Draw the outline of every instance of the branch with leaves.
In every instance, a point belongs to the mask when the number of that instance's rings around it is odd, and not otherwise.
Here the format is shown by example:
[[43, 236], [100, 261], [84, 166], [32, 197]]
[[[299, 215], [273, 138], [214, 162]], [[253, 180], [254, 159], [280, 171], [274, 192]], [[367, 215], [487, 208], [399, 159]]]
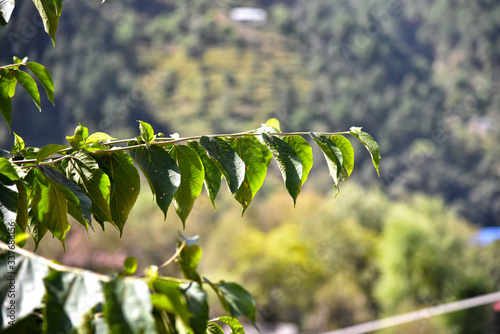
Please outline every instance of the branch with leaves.
[[[178, 245], [178, 249], [170, 262], [176, 261], [184, 275], [184, 279], [162, 276], [158, 267], [152, 266], [146, 270], [146, 275], [140, 278], [133, 276], [137, 268], [137, 260], [133, 258], [126, 258], [122, 272], [108, 276], [77, 268], [61, 265], [10, 244], [0, 243], [0, 279], [6, 293], [0, 294], [0, 303], [7, 306], [0, 313], [0, 330], [8, 328], [9, 332], [24, 333], [161, 333], [192, 333], [196, 334], [213, 333], [224, 334], [219, 322], [227, 324], [233, 333], [244, 333], [242, 324], [235, 318], [244, 317], [256, 328], [256, 307], [252, 296], [242, 287], [236, 283], [223, 281], [215, 283], [201, 277], [196, 268], [201, 257], [201, 249], [196, 243], [198, 238], [186, 238], [182, 236], [183, 240]], [[210, 319], [207, 287], [215, 292], [222, 307], [229, 315]], [[30, 291], [29, 299], [22, 295], [21, 291]]]
[[[176, 212], [184, 226], [196, 200], [200, 194], [204, 185], [215, 209], [215, 200], [224, 177], [231, 193], [241, 205], [243, 214], [264, 182], [272, 158], [277, 162], [287, 190], [295, 203], [313, 164], [312, 147], [302, 136], [295, 133], [281, 133], [279, 123], [276, 119], [272, 119], [257, 129], [243, 133], [182, 138], [175, 136], [166, 138], [161, 134], [155, 134], [153, 128], [147, 123], [139, 121], [140, 136], [127, 140], [126, 146], [114, 146], [124, 142], [101, 132], [89, 135], [87, 127], [80, 125], [76, 128], [74, 135], [66, 137], [70, 145], [51, 144], [41, 148], [25, 147], [23, 139], [14, 133], [15, 141], [13, 148], [0, 159], [0, 221], [0, 238], [7, 243], [14, 228], [17, 234], [22, 234], [28, 229], [37, 246], [48, 230], [64, 243], [66, 233], [70, 227], [68, 214], [87, 229], [95, 221], [105, 228], [104, 222], [110, 223], [122, 232], [129, 213], [135, 202], [140, 190], [140, 177], [136, 164], [147, 179], [157, 205], [166, 217], [169, 206], [173, 202]], [[333, 133], [310, 133], [311, 137], [323, 152], [336, 188], [349, 177], [354, 167], [354, 152], [351, 142], [343, 135], [348, 133], [358, 139], [368, 149], [377, 172], [380, 159], [379, 147], [370, 135], [353, 126], [349, 132]]]

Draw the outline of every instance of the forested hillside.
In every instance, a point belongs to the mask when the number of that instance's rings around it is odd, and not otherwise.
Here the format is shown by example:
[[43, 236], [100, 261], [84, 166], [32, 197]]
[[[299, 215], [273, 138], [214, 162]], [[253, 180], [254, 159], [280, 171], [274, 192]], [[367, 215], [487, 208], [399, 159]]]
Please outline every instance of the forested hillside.
[[[391, 195], [397, 197], [416, 191], [440, 195], [464, 217], [479, 225], [496, 225], [500, 216], [500, 151], [498, 144], [500, 115], [500, 3], [494, 0], [405, 2], [376, 0], [368, 1], [210, 1], [128, 0], [119, 2], [111, 1], [65, 2], [55, 49], [43, 32], [33, 6], [25, 2], [18, 4], [11, 24], [0, 29], [0, 61], [5, 64], [15, 55], [45, 64], [53, 72], [56, 88], [56, 106], [44, 105], [41, 115], [28, 99], [15, 95], [13, 129], [29, 142], [41, 144], [62, 140], [80, 121], [91, 129], [109, 132], [118, 137], [131, 135], [137, 119], [142, 119], [171, 132], [186, 134], [215, 133], [252, 128], [270, 116], [278, 118], [287, 129], [337, 130], [354, 125], [363, 127], [377, 138], [383, 150], [382, 181]], [[255, 25], [236, 23], [229, 19], [229, 9], [241, 5], [264, 8], [269, 17], [265, 24]], [[362, 169], [356, 176], [362, 183], [374, 182], [369, 160], [360, 155]], [[5, 125], [0, 129], [1, 146], [8, 148], [12, 140]], [[34, 120], [21, 129], [20, 124], [27, 119]]]

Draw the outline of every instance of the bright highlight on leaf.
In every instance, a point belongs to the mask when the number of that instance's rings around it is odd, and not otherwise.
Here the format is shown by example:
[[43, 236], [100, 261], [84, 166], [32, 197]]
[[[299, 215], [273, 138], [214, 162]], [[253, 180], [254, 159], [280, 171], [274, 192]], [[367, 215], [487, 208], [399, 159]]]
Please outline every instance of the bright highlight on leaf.
[[377, 172], [378, 176], [380, 176], [379, 170], [380, 154], [379, 146], [372, 136], [365, 132], [361, 131], [361, 127], [351, 127], [350, 132], [353, 136], [357, 138], [365, 147], [369, 152], [372, 158], [373, 164]]

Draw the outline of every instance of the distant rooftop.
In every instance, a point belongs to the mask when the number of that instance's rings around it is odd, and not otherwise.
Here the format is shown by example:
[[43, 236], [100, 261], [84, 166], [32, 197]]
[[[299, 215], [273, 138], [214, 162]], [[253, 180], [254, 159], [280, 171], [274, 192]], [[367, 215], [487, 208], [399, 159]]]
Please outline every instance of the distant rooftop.
[[267, 19], [267, 14], [265, 10], [260, 8], [242, 7], [232, 8], [229, 14], [230, 20], [238, 22], [259, 23], [264, 23]]

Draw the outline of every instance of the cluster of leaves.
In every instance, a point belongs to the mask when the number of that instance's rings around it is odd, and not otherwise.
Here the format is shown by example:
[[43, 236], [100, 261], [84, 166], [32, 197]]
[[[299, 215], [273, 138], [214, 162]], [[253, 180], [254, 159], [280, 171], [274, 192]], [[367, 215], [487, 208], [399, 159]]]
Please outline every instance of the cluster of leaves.
[[14, 95], [18, 81], [23, 88], [27, 91], [35, 103], [37, 107], [41, 110], [40, 94], [36, 82], [30, 74], [19, 69], [20, 66], [24, 65], [34, 74], [46, 91], [49, 100], [54, 105], [54, 90], [52, 78], [50, 73], [43, 65], [33, 62], [27, 62], [28, 58], [21, 59], [17, 57], [14, 57], [14, 64], [4, 66], [0, 67], [0, 112], [4, 118], [10, 129], [10, 127], [12, 116], [12, 106], [11, 99]]
[[[0, 314], [0, 328], [14, 333], [169, 333], [224, 334], [219, 322], [229, 326], [232, 333], [244, 333], [243, 327], [236, 317], [244, 317], [255, 326], [256, 308], [253, 298], [244, 288], [233, 282], [225, 282], [213, 283], [199, 275], [196, 269], [202, 253], [201, 248], [196, 244], [197, 238], [184, 238], [180, 241], [176, 254], [161, 267], [153, 266], [147, 269], [144, 277], [131, 276], [137, 270], [137, 260], [133, 258], [126, 258], [123, 272], [107, 276], [84, 270], [59, 265], [29, 252], [17, 249], [13, 244], [8, 246], [0, 242], [0, 271], [1, 289], [0, 300], [4, 306]], [[208, 297], [206, 287], [212, 288], [222, 306], [231, 315], [210, 319]], [[162, 276], [159, 271], [175, 260], [177, 261], [186, 278], [180, 279]], [[26, 298], [27, 291], [31, 294]]]
[[[55, 46], [55, 35], [58, 28], [59, 17], [60, 17], [62, 10], [62, 6], [63, 0], [54, 0], [48, 1], [36, 0], [32, 0], [39, 13], [43, 23], [45, 31], [49, 34]], [[15, 8], [15, 0], [5, 0], [0, 3], [0, 26], [4, 26], [8, 23]]]
[[[0, 157], [0, 238], [7, 242], [12, 234], [23, 234], [28, 228], [37, 246], [48, 230], [63, 242], [70, 226], [68, 214], [87, 229], [92, 226], [92, 215], [104, 230], [104, 222], [109, 222], [122, 232], [129, 213], [135, 202], [140, 190], [140, 177], [133, 161], [139, 166], [148, 181], [158, 206], [165, 215], [172, 201], [184, 226], [204, 183], [215, 209], [215, 199], [221, 186], [222, 176], [226, 179], [229, 190], [245, 211], [264, 182], [270, 162], [274, 158], [279, 166], [287, 191], [295, 202], [313, 164], [312, 148], [304, 138], [296, 133], [281, 133], [279, 122], [273, 118], [256, 130], [235, 134], [180, 138], [176, 135], [167, 138], [162, 133], [156, 134], [148, 123], [139, 121], [140, 135], [132, 140], [116, 140], [105, 133], [99, 132], [89, 135], [88, 129], [80, 124], [76, 129], [73, 136], [67, 136], [70, 146], [53, 144], [40, 148], [26, 147], [23, 140], [15, 132], [15, 144], [11, 152], [4, 151], [4, 157]], [[341, 134], [350, 134], [363, 143], [370, 153], [377, 172], [380, 158], [378, 145], [370, 135], [353, 126], [350, 131], [336, 134], [309, 133], [324, 154], [336, 187], [351, 174], [354, 164], [354, 153], [351, 142]], [[127, 146], [114, 146], [125, 141]]]

